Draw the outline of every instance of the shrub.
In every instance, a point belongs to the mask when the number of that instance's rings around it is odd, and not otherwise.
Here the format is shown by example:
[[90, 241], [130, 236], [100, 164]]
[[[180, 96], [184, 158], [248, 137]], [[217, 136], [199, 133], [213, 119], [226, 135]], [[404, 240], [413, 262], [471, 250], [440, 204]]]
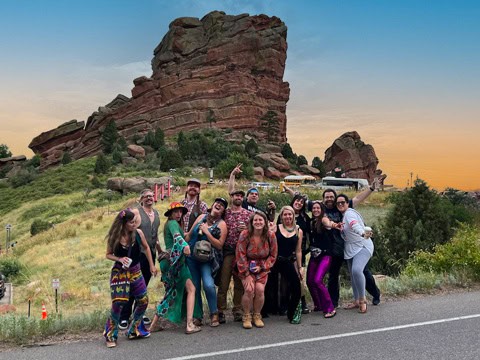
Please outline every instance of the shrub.
[[51, 224], [47, 221], [40, 219], [35, 219], [32, 223], [30, 228], [30, 232], [32, 236], [47, 230], [51, 228]]
[[35, 179], [36, 175], [34, 171], [30, 171], [26, 169], [21, 169], [18, 173], [10, 178], [9, 181], [13, 188], [17, 188], [21, 186], [27, 185]]
[[4, 259], [0, 259], [0, 272], [4, 274], [5, 275], [7, 279], [11, 281], [14, 277], [18, 276], [24, 269], [24, 267], [22, 263], [17, 259], [13, 258], [2, 258]]
[[183, 160], [181, 156], [178, 151], [172, 150], [167, 150], [164, 157], [161, 161], [160, 168], [161, 171], [168, 171], [173, 168], [179, 168], [183, 166]]
[[432, 252], [420, 250], [414, 253], [405, 268], [404, 273], [411, 276], [419, 271], [430, 271], [438, 274], [449, 273], [462, 273], [468, 276], [472, 280], [476, 281], [480, 280], [480, 231], [471, 225], [462, 225], [451, 241], [444, 244], [437, 245]]
[[253, 162], [246, 155], [236, 152], [232, 152], [234, 153], [229, 154], [227, 158], [219, 163], [217, 167], [215, 168], [215, 172], [218, 177], [228, 178], [231, 172], [239, 163], [243, 163], [242, 169], [242, 173], [238, 177], [242, 177], [248, 179], [252, 178], [254, 174], [253, 167]]
[[382, 259], [388, 259], [389, 264], [383, 264], [387, 274], [399, 273], [403, 268], [410, 255], [417, 250], [423, 250], [428, 251], [433, 249], [435, 245], [447, 242], [453, 233], [452, 222], [453, 224], [452, 209], [449, 202], [443, 199], [422, 180], [417, 179], [414, 187], [403, 193], [393, 194], [389, 201], [393, 202], [393, 207], [386, 216], [385, 221], [379, 232], [380, 241], [385, 246], [376, 249]]

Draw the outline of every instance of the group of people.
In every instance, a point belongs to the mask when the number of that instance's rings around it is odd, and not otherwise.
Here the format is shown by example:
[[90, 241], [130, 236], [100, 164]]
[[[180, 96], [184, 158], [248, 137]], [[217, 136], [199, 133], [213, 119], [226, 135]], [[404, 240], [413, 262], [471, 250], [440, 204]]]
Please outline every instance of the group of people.
[[[186, 319], [185, 333], [192, 334], [201, 330], [204, 320], [201, 290], [205, 295], [210, 317], [209, 325], [214, 328], [226, 322], [227, 294], [233, 276], [233, 321], [240, 321], [245, 329], [264, 326], [263, 318], [276, 314], [285, 314], [291, 323], [299, 323], [300, 314], [309, 312], [305, 299], [306, 286], [311, 294], [315, 311], [323, 312], [325, 318], [335, 317], [339, 296], [339, 273], [345, 258], [351, 277], [354, 299], [346, 308], [358, 308], [361, 313], [367, 312], [365, 289], [371, 294], [375, 305], [380, 302], [380, 293], [366, 264], [373, 254], [371, 235], [360, 214], [352, 208], [374, 192], [374, 186], [351, 199], [330, 189], [324, 191], [322, 201], [312, 201], [286, 187], [293, 198], [290, 205], [282, 207], [275, 223], [276, 204], [269, 200], [264, 210], [257, 206], [260, 194], [255, 187], [245, 192], [235, 188], [235, 176], [242, 172], [240, 163], [231, 173], [228, 186], [230, 202], [218, 196], [210, 207], [200, 199], [201, 182], [197, 179], [189, 179], [185, 196], [181, 202], [172, 202], [164, 214], [167, 219], [163, 227], [165, 250], [161, 248], [158, 237], [160, 218], [158, 211], [154, 209], [154, 194], [149, 188], [141, 192], [138, 208], [122, 210], [115, 219], [107, 236], [107, 259], [114, 261], [110, 279], [112, 305], [111, 314], [107, 320], [104, 333], [107, 347], [115, 347], [119, 330], [125, 330], [128, 339], [148, 337], [151, 331], [160, 325], [163, 319], [179, 324]], [[155, 264], [157, 257], [160, 263], [161, 279], [165, 287], [165, 296], [158, 304], [152, 321], [144, 315], [148, 305], [147, 287], [150, 279], [158, 273]], [[328, 272], [328, 289], [323, 283]], [[305, 269], [309, 252], [310, 256], [306, 273]]]

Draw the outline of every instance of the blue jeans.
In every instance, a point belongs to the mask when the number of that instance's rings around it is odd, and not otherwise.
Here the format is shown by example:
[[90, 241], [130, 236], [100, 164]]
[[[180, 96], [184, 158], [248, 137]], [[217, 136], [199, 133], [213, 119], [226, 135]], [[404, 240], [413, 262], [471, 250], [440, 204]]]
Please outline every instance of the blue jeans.
[[211, 266], [210, 262], [203, 263], [196, 260], [190, 257], [187, 257], [187, 264], [189, 269], [192, 276], [192, 281], [196, 289], [195, 295], [196, 299], [195, 307], [198, 305], [200, 313], [203, 315], [203, 306], [201, 292], [201, 287], [203, 284], [203, 289], [206, 296], [210, 314], [217, 313], [217, 298], [216, 289], [213, 278], [212, 273]]

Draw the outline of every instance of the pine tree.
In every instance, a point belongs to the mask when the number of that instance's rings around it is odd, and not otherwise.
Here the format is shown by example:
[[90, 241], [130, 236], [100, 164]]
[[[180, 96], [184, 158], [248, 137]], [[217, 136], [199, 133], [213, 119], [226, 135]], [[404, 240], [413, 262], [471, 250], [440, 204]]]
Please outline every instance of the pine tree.
[[13, 157], [11, 152], [6, 144], [0, 144], [0, 159], [3, 158]]
[[67, 151], [66, 150], [63, 154], [61, 161], [62, 164], [65, 165], [73, 161], [72, 160], [70, 153]]
[[107, 174], [110, 168], [110, 163], [109, 161], [103, 153], [100, 153], [97, 157], [96, 161], [95, 166], [94, 172], [97, 174]]
[[267, 137], [267, 142], [272, 142], [272, 141], [277, 139], [277, 135], [279, 131], [278, 116], [276, 112], [271, 110], [269, 110], [265, 115], [260, 118], [261, 121], [260, 126], [261, 128], [265, 133]]
[[113, 150], [115, 144], [116, 144], [119, 137], [117, 129], [114, 120], [111, 120], [106, 126], [102, 134], [101, 139], [101, 143], [103, 146], [104, 151], [106, 154], [110, 154]]

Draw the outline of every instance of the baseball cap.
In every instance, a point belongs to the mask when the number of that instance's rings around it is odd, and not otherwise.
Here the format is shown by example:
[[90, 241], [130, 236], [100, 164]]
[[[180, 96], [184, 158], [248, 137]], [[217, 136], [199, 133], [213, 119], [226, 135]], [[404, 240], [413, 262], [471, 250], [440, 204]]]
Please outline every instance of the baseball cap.
[[247, 195], [246, 193], [247, 197], [250, 193], [254, 192], [259, 193], [258, 189], [255, 187], [253, 187], [247, 190]]
[[197, 184], [200, 188], [201, 184], [201, 183], [199, 179], [195, 178], [190, 178], [187, 182], [187, 187], [190, 183], [194, 183]]
[[231, 192], [230, 195], [232, 196], [238, 194], [242, 195], [242, 197], [245, 197], [245, 192], [242, 190], [235, 190]]

